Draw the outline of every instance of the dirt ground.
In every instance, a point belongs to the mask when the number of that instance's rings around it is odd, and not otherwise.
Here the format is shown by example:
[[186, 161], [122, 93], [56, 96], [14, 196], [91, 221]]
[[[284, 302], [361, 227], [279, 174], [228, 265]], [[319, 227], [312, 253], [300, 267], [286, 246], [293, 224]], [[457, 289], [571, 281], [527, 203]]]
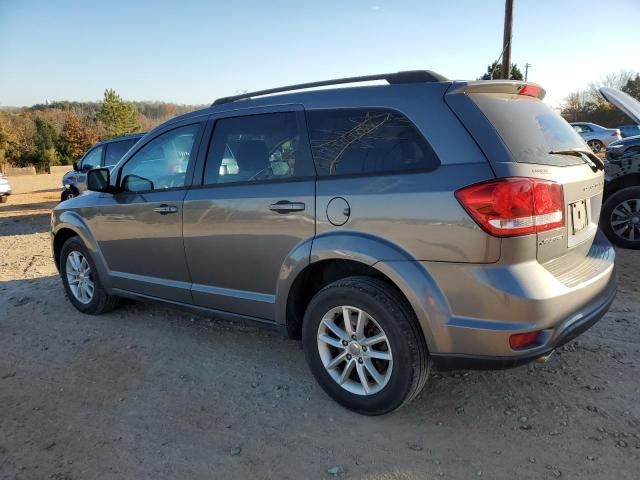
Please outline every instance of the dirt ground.
[[16, 195], [0, 207], [0, 479], [208, 479], [241, 478], [283, 479], [350, 478], [387, 479], [448, 478], [531, 479], [560, 478], [638, 479], [640, 467], [640, 252], [618, 250], [620, 290], [610, 312], [594, 328], [556, 353], [547, 364], [534, 364], [507, 371], [432, 374], [423, 393], [404, 409], [382, 417], [370, 418], [351, 413], [330, 400], [316, 384], [306, 366], [300, 344], [258, 327], [213, 320], [166, 308], [130, 302], [108, 315], [95, 317], [78, 314], [67, 300], [49, 254], [49, 211], [59, 197], [59, 178], [41, 177], [12, 180]]

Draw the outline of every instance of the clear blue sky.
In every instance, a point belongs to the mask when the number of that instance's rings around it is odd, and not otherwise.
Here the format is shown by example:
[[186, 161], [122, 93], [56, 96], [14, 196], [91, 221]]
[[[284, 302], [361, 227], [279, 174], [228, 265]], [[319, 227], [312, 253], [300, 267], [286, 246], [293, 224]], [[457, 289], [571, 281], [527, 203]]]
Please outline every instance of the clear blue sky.
[[[182, 103], [207, 103], [215, 98], [241, 91], [336, 77], [412, 69], [433, 69], [448, 77], [461, 79], [478, 78], [501, 51], [504, 0], [419, 0], [265, 1], [235, 0], [185, 1], [0, 0], [0, 106], [30, 105], [48, 100], [100, 100], [105, 88], [115, 88], [124, 98], [132, 100], [158, 100]], [[640, 71], [640, 0], [597, 1], [593, 0], [515, 0], [513, 51], [512, 58], [522, 69], [526, 61], [533, 65], [528, 78], [546, 87], [549, 101], [554, 105], [570, 92], [620, 69]]]

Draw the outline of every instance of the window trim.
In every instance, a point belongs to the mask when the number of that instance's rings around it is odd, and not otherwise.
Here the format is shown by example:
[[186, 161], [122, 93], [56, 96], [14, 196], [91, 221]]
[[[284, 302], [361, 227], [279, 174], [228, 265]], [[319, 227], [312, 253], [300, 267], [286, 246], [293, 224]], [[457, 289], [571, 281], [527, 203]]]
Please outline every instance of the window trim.
[[[299, 105], [286, 105], [285, 108], [263, 109], [261, 108], [256, 111], [250, 111], [250, 109], [236, 110], [213, 116], [210, 120], [211, 124], [210, 131], [202, 141], [205, 145], [201, 171], [197, 173], [201, 178], [194, 180], [194, 187], [218, 188], [223, 187], [240, 185], [245, 186], [278, 183], [284, 183], [294, 181], [307, 181], [317, 178], [317, 172], [311, 150], [306, 123], [306, 119], [303, 108]], [[209, 157], [216, 128], [219, 121], [235, 118], [244, 117], [250, 117], [281, 113], [291, 113], [295, 114], [296, 123], [300, 136], [300, 145], [304, 147], [313, 173], [309, 175], [299, 176], [293, 176], [260, 180], [244, 180], [235, 182], [217, 183], [206, 183], [205, 179]]]
[[[371, 177], [386, 176], [404, 174], [427, 173], [434, 172], [443, 166], [442, 161], [431, 143], [424, 134], [407, 114], [393, 107], [379, 106], [372, 106], [362, 105], [364, 106], [346, 107], [342, 106], [338, 107], [325, 107], [305, 109], [304, 113], [307, 130], [307, 136], [316, 172], [317, 181], [328, 179], [351, 178]], [[437, 165], [433, 168], [418, 168], [403, 170], [396, 170], [380, 172], [372, 172], [356, 173], [333, 175], [320, 175], [316, 161], [313, 155], [313, 149], [311, 145], [307, 114], [308, 112], [327, 111], [335, 111], [337, 110], [377, 110], [395, 113], [400, 115], [406, 119], [420, 135], [433, 153], [434, 157], [437, 161]]]
[[[121, 165], [117, 164], [117, 172], [115, 185], [122, 190], [118, 193], [133, 194], [147, 194], [157, 192], [164, 192], [191, 188], [193, 184], [193, 175], [201, 144], [203, 131], [206, 124], [206, 118], [198, 118], [181, 124], [173, 125], [168, 128], [163, 129], [142, 144], [138, 145], [138, 141], [132, 146], [138, 146], [124, 161]], [[172, 131], [193, 125], [198, 125], [192, 149], [185, 176], [185, 183], [181, 186], [162, 189], [156, 189], [132, 192], [121, 189], [122, 185], [122, 172], [124, 168], [137, 154], [143, 148], [150, 143], [160, 137]], [[118, 163], [124, 159], [123, 157]]]

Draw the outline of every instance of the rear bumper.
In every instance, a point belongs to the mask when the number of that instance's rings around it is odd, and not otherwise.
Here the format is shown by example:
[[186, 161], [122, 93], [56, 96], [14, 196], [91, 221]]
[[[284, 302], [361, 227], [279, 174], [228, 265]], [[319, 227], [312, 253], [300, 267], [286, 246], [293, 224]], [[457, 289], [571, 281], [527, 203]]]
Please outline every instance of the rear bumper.
[[579, 313], [559, 327], [553, 339], [541, 349], [536, 349], [534, 353], [529, 352], [525, 354], [509, 356], [485, 356], [465, 355], [431, 354], [434, 366], [440, 371], [463, 370], [491, 370], [513, 368], [549, 355], [556, 349], [571, 341], [597, 323], [607, 312], [616, 295], [616, 285], [614, 281], [609, 291], [608, 296], [603, 303], [597, 305], [595, 309], [585, 314]]
[[[462, 265], [428, 263], [425, 267], [431, 274], [446, 300], [449, 310], [441, 322], [420, 322], [429, 329], [429, 347], [435, 365], [442, 369], [463, 368], [483, 369], [504, 368], [518, 365], [546, 355], [592, 326], [605, 314], [614, 299], [617, 288], [615, 265], [615, 251], [603, 234], [599, 231], [583, 261], [564, 270], [550, 267], [533, 261], [508, 265], [493, 264], [485, 265], [472, 264]], [[528, 348], [515, 350], [509, 346], [509, 337], [514, 334], [531, 332], [540, 331], [538, 341]]]

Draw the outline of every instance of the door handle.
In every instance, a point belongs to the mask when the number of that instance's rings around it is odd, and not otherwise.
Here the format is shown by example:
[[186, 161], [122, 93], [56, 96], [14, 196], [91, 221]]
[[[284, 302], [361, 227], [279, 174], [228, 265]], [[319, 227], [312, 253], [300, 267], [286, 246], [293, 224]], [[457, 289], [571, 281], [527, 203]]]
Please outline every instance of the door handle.
[[176, 206], [172, 206], [163, 204], [158, 207], [154, 208], [154, 212], [164, 215], [172, 213], [176, 213], [178, 209]]
[[305, 204], [301, 202], [291, 202], [283, 200], [276, 203], [270, 205], [269, 209], [282, 214], [286, 214], [291, 212], [300, 211], [305, 211]]

